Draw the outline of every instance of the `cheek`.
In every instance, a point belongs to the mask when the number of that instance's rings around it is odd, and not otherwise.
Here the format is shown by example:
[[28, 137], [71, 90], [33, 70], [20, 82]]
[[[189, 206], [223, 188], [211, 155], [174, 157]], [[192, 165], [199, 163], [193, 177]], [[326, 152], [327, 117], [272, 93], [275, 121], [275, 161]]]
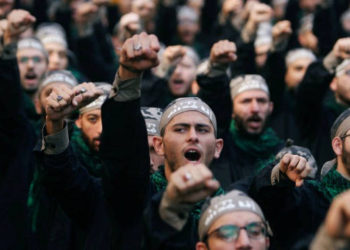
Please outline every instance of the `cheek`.
[[195, 79], [194, 69], [186, 69], [184, 72], [184, 74], [186, 78], [186, 82], [189, 84], [191, 84]]
[[62, 69], [63, 69], [67, 68], [68, 64], [68, 59], [65, 57], [61, 59]]
[[26, 71], [26, 66], [24, 64], [18, 63], [18, 65], [21, 78], [22, 77], [25, 75]]
[[270, 108], [269, 104], [266, 104], [262, 106], [261, 109], [265, 119], [266, 120], [270, 112]]
[[38, 64], [35, 68], [36, 73], [40, 75], [39, 76], [41, 75], [46, 71], [47, 65], [46, 63], [42, 63]]

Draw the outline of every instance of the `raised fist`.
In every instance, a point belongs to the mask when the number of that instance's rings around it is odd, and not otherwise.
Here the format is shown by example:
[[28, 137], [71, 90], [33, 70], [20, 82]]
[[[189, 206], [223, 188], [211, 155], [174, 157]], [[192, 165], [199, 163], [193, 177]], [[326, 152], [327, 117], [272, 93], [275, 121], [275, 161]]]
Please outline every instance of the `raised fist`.
[[72, 113], [73, 111], [82, 107], [93, 101], [101, 95], [103, 94], [103, 91], [95, 86], [93, 83], [82, 83], [72, 89], [64, 85], [53, 87], [51, 94], [47, 98], [47, 104], [45, 108], [47, 116], [46, 115], [46, 120], [55, 121], [62, 120], [68, 115]]
[[219, 182], [213, 179], [213, 175], [211, 171], [203, 164], [188, 164], [182, 167], [181, 167], [171, 174], [169, 182], [165, 192], [167, 196], [173, 204], [190, 203], [194, 204], [213, 194], [219, 187]]
[[93, 22], [96, 19], [97, 15], [98, 8], [94, 3], [90, 2], [86, 2], [78, 5], [75, 9], [73, 16], [73, 18], [77, 25], [82, 25]]
[[292, 30], [290, 21], [284, 20], [285, 21], [280, 21], [275, 24], [272, 29], [272, 35], [274, 43], [280, 43], [285, 41], [289, 38], [292, 33]]
[[158, 39], [155, 35], [149, 35], [144, 32], [140, 33], [130, 38], [125, 41], [122, 47], [120, 58], [120, 62], [119, 75], [123, 78], [122, 74], [123, 74], [125, 70], [132, 72], [139, 75], [143, 71], [151, 68], [157, 66], [159, 62], [157, 52], [159, 51], [160, 47]]
[[249, 19], [248, 21], [253, 23], [256, 25], [262, 22], [270, 21], [270, 20], [272, 17], [272, 8], [265, 4], [261, 3], [255, 3], [251, 8], [250, 12], [249, 13]]
[[236, 44], [227, 40], [222, 40], [217, 42], [212, 46], [210, 53], [210, 62], [213, 63], [223, 64], [227, 64], [236, 60], [237, 59], [236, 50]]
[[350, 58], [350, 38], [342, 38], [338, 39], [334, 46], [332, 50], [332, 52], [337, 58], [341, 59], [345, 59]]
[[242, 9], [243, 7], [243, 1], [241, 0], [225, 0], [222, 6], [222, 12], [225, 17], [228, 17], [231, 13], [235, 13]]
[[169, 46], [165, 49], [163, 54], [163, 58], [167, 63], [171, 64], [175, 64], [179, 62], [183, 57], [186, 53], [186, 48], [180, 45], [175, 45], [177, 46]]
[[290, 180], [294, 182], [297, 187], [299, 187], [303, 185], [303, 181], [309, 174], [312, 170], [312, 169], [305, 158], [300, 156], [287, 153], [287, 154], [284, 155], [280, 161], [279, 165], [280, 169], [281, 172], [286, 174]]
[[4, 31], [4, 43], [7, 44], [11, 42], [19, 40], [18, 39], [20, 34], [27, 30], [36, 20], [34, 16], [32, 16], [29, 12], [24, 10], [16, 9], [17, 10], [13, 10], [8, 14], [7, 19], [6, 27]]

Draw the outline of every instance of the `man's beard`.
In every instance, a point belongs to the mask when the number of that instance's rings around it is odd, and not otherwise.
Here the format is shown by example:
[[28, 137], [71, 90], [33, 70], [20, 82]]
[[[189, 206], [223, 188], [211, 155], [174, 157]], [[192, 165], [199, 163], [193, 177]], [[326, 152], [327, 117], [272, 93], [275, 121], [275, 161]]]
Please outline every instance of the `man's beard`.
[[[236, 115], [234, 118], [236, 126], [240, 133], [241, 133], [245, 136], [255, 138], [261, 135], [264, 131], [266, 127], [266, 120], [264, 121], [261, 117], [257, 115], [253, 115], [247, 118], [247, 120], [245, 121], [240, 117]], [[251, 132], [247, 131], [245, 124], [246, 123], [250, 121], [262, 121], [262, 127], [260, 131], [258, 132]]]
[[340, 94], [338, 94], [338, 100], [339, 100], [341, 104], [348, 106], [350, 106], [350, 100], [347, 99], [347, 98]]
[[348, 172], [350, 172], [349, 170], [350, 170], [348, 167], [350, 162], [350, 151], [349, 153], [346, 149], [345, 151], [345, 144], [343, 140], [342, 143], [342, 153], [341, 157], [343, 165], [345, 166]]
[[83, 133], [82, 132], [82, 137], [85, 142], [91, 151], [95, 152], [96, 153], [98, 152], [99, 148], [96, 148], [94, 144], [94, 141], [100, 138], [94, 138], [90, 141], [88, 137]]
[[25, 93], [29, 94], [27, 95], [31, 95], [35, 94], [38, 89], [39, 88], [33, 88], [25, 89], [23, 88]]

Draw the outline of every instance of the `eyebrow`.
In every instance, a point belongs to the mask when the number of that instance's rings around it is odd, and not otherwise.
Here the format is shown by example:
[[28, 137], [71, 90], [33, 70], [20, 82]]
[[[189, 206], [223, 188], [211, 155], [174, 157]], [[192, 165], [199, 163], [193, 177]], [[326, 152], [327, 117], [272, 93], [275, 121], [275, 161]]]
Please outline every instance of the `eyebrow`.
[[[177, 124], [173, 124], [172, 127], [181, 126], [185, 127], [189, 127], [192, 125], [189, 123], [175, 123]], [[211, 128], [212, 127], [208, 124], [202, 123], [195, 123], [194, 126], [197, 127], [207, 127]]]

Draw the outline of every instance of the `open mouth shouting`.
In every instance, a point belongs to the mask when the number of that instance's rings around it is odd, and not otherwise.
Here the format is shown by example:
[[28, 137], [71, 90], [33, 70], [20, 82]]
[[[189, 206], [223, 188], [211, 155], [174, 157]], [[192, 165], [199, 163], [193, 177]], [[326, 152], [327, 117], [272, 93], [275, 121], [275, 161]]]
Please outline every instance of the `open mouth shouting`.
[[257, 116], [253, 116], [247, 119], [247, 120], [249, 127], [254, 128], [252, 129], [257, 129], [261, 127], [263, 122], [263, 119], [261, 117]]
[[184, 155], [187, 160], [191, 162], [199, 162], [199, 161], [201, 157], [201, 153], [196, 149], [190, 149], [186, 150]]
[[173, 82], [173, 84], [178, 85], [180, 85], [184, 83], [185, 82], [181, 79], [174, 79]]
[[26, 83], [30, 86], [34, 86], [32, 87], [36, 86], [38, 80], [37, 75], [33, 72], [27, 72], [25, 75], [25, 79]]

